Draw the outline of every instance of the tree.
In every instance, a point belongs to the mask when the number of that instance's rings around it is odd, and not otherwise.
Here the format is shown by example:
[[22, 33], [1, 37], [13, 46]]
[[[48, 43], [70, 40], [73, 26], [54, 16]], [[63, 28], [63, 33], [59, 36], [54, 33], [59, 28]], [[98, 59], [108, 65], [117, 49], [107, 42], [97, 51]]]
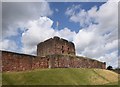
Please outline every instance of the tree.
[[112, 66], [108, 66], [107, 69], [108, 70], [113, 70], [113, 67]]

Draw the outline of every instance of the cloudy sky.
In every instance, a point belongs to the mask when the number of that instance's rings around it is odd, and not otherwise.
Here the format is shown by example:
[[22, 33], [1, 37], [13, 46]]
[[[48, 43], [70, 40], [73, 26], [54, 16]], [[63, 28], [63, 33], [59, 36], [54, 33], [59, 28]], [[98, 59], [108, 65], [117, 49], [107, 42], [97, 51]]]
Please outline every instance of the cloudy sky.
[[36, 52], [37, 44], [45, 40], [54, 36], [58, 36], [73, 42], [75, 44], [76, 50], [77, 55], [84, 56], [85, 56], [105, 62], [109, 65], [116, 67], [118, 66], [118, 13], [118, 5], [117, 0], [115, 1], [117, 2], [112, 2], [112, 0], [109, 0], [105, 2], [2, 2], [2, 39], [0, 39], [0, 49], [3, 50], [11, 51], [20, 53], [31, 54], [36, 55]]

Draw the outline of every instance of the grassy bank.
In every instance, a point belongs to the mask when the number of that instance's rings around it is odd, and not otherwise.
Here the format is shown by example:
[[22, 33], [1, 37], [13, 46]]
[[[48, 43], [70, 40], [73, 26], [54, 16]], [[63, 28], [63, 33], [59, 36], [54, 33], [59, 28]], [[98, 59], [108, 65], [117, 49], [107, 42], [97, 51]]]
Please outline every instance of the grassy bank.
[[113, 85], [117, 84], [118, 78], [118, 74], [111, 71], [99, 69], [86, 69], [66, 68], [62, 69], [59, 68], [55, 69], [41, 69], [32, 71], [16, 72], [9, 72], [3, 73], [3, 79], [2, 77], [3, 83], [3, 85], [7, 84], [12, 85], [100, 85], [107, 84], [111, 83], [110, 84], [114, 83]]

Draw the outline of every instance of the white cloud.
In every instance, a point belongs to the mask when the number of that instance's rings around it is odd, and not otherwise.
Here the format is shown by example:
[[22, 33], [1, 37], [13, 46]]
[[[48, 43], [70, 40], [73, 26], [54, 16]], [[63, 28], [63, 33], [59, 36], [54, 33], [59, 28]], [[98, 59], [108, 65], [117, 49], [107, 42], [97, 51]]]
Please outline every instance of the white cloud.
[[49, 6], [50, 5], [46, 2], [3, 2], [2, 5], [2, 22], [3, 30], [2, 32], [3, 38], [11, 36], [14, 36], [18, 34], [17, 28], [20, 27], [24, 27], [26, 23], [27, 22], [31, 20], [33, 20], [37, 19], [41, 16], [49, 16], [53, 13]]
[[111, 42], [106, 44], [105, 47], [106, 51], [112, 50], [116, 50], [117, 47], [118, 49], [118, 40], [114, 40]]
[[[29, 21], [35, 20], [39, 18], [41, 16], [51, 16], [53, 12], [50, 8], [49, 3], [48, 4], [45, 0], [44, 2], [3, 2], [2, 5], [2, 31], [0, 33], [2, 37], [1, 45], [2, 44], [3, 44], [2, 47], [1, 48], [8, 50], [13, 51], [13, 49], [9, 47], [8, 48], [8, 44], [4, 44], [4, 43], [8, 42], [16, 44], [16, 43], [12, 41], [14, 40], [8, 39], [6, 41], [6, 38], [8, 38], [12, 36], [17, 36], [20, 32], [18, 30], [19, 27], [23, 32], [25, 28], [24, 28]], [[36, 33], [33, 30], [34, 34]], [[17, 48], [15, 47], [17, 46], [13, 47], [13, 48]], [[45, 25], [48, 26], [50, 25]]]
[[114, 68], [118, 67], [118, 51], [114, 51], [108, 54], [104, 54], [106, 55], [100, 57], [98, 60], [103, 61], [107, 61], [107, 65], [110, 65], [114, 67]]
[[[77, 52], [78, 55], [82, 55], [94, 58], [96, 57], [100, 57], [99, 56], [103, 55], [104, 51], [103, 48], [104, 50], [104, 43], [105, 45], [104, 37], [100, 36], [99, 34], [95, 32], [96, 30], [96, 26], [92, 25], [90, 26], [89, 27], [85, 29], [81, 29], [76, 35], [74, 39], [74, 42], [76, 46]], [[99, 50], [101, 51], [98, 51]]]
[[[115, 67], [117, 66], [118, 59], [117, 61], [118, 55], [117, 56], [118, 40], [118, 7], [118, 3], [109, 1], [102, 5], [101, 5], [99, 9], [97, 11], [97, 7], [92, 7], [90, 10], [86, 11], [85, 10], [80, 8], [80, 10], [76, 12], [75, 5], [72, 9], [68, 8], [66, 12], [69, 17], [70, 17], [70, 21], [77, 22], [81, 24], [79, 25], [83, 27], [83, 28], [79, 30], [79, 31], [75, 36], [73, 40], [76, 46], [77, 54], [89, 57], [96, 59], [102, 58], [102, 62], [103, 61], [107, 62], [108, 65], [111, 65]], [[94, 22], [98, 24], [94, 24], [91, 22]], [[71, 14], [72, 13], [74, 14]], [[87, 25], [89, 26], [86, 26]], [[112, 62], [113, 61], [115, 62]]]
[[60, 37], [68, 40], [73, 41], [73, 37], [76, 35], [75, 31], [71, 31], [70, 29], [66, 28], [62, 29], [60, 31], [56, 31], [55, 34], [55, 36], [59, 36]]
[[7, 50], [12, 51], [10, 50], [15, 51], [16, 51], [16, 50], [18, 47], [15, 42], [8, 39], [3, 39], [5, 40], [0, 41], [0, 50]]
[[[82, 27], [86, 27], [93, 23], [94, 23], [98, 22], [95, 20], [95, 16], [97, 8], [98, 7], [92, 7], [91, 10], [87, 11], [85, 9], [81, 9], [80, 6], [81, 5], [75, 5], [77, 6], [73, 5], [71, 8], [67, 8], [66, 12], [64, 13], [69, 16], [70, 16], [70, 21], [76, 22], [77, 24], [77, 22], [80, 23], [81, 28]], [[79, 9], [79, 10], [78, 11], [78, 9]], [[76, 11], [77, 11], [77, 12], [76, 13]]]
[[95, 32], [91, 31], [88, 31], [88, 29], [81, 29], [76, 35], [74, 39], [74, 41], [76, 45], [76, 47], [81, 48], [82, 51], [85, 47], [91, 45], [89, 44], [94, 44], [91, 42], [95, 41], [94, 35], [95, 37]]
[[76, 14], [75, 10], [79, 10], [81, 6], [82, 5], [74, 5], [74, 4], [70, 7], [68, 7], [65, 13], [66, 15], [71, 16]]
[[100, 11], [97, 11], [98, 18], [99, 24], [98, 28], [99, 28], [98, 32], [102, 32], [100, 33], [103, 34], [109, 31], [113, 31], [113, 29], [118, 29], [118, 3], [113, 2], [115, 3], [108, 1], [110, 2], [106, 2], [108, 3], [102, 5], [99, 10]]
[[53, 22], [50, 18], [46, 17], [41, 17], [37, 20], [31, 21], [29, 21], [26, 27], [29, 29], [23, 33], [22, 37], [23, 49], [22, 49], [24, 53], [35, 54], [37, 49], [37, 44], [41, 42], [54, 36], [58, 36], [62, 38], [64, 38], [68, 40], [71, 40], [72, 41], [74, 36], [76, 33], [71, 31], [70, 29], [66, 28], [63, 29], [59, 31], [53, 29], [52, 26]]
[[[27, 26], [25, 26], [29, 29], [28, 30], [24, 32], [22, 36], [22, 40], [24, 47], [23, 48], [23, 52], [28, 53], [30, 53], [36, 50], [36, 49], [35, 45], [36, 47], [38, 43], [43, 41], [53, 36], [55, 32], [54, 29], [51, 28], [51, 27], [53, 23], [54, 22], [50, 19], [46, 17], [41, 17], [37, 20], [36, 20], [28, 22]], [[29, 50], [32, 48], [35, 48], [33, 50]]]

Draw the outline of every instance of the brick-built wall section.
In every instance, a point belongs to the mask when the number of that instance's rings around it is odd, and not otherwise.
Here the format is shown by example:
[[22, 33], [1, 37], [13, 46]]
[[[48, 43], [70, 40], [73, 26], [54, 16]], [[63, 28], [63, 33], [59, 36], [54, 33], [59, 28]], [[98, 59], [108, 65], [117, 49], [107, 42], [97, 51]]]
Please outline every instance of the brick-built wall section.
[[76, 55], [75, 54], [75, 47], [73, 43], [72, 42], [68, 42], [67, 40], [57, 37], [53, 37], [55, 38], [51, 38], [45, 41], [38, 44], [37, 47], [37, 55], [41, 57], [44, 57], [48, 55], [59, 54]]
[[57, 55], [59, 54], [48, 55], [45, 57], [34, 56], [23, 54], [14, 53], [12, 52], [2, 51], [2, 71], [20, 71], [31, 70], [43, 68], [99, 68], [104, 69], [106, 68], [106, 64], [102, 62], [95, 60], [94, 60], [87, 58], [75, 56], [69, 55]]

